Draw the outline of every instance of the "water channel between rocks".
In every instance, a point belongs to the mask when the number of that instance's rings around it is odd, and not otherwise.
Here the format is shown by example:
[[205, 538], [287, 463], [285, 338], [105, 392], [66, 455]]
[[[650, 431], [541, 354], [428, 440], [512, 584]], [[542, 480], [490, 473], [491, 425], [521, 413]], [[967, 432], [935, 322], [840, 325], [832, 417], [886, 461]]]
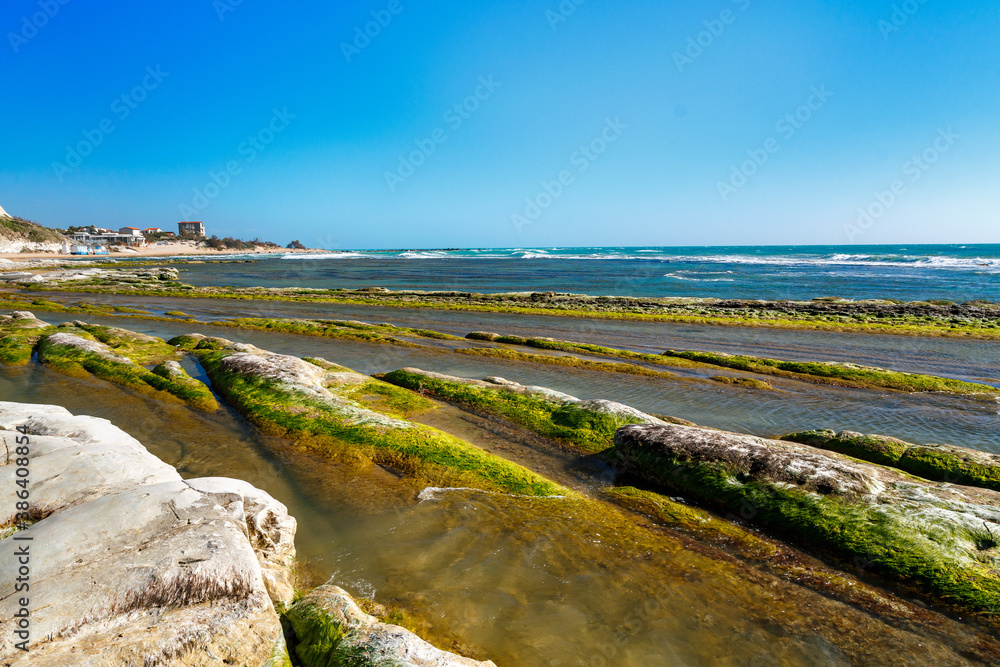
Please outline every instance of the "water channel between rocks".
[[[313, 581], [334, 580], [355, 594], [397, 604], [424, 620], [429, 639], [457, 645], [501, 665], [727, 665], [968, 664], [968, 650], [982, 642], [982, 634], [962, 623], [928, 611], [898, 619], [869, 613], [740, 563], [625, 513], [582, 513], [564, 498], [530, 499], [458, 490], [423, 495], [382, 469], [360, 471], [297, 452], [280, 439], [263, 436], [228, 408], [207, 416], [178, 405], [159, 403], [101, 381], [71, 379], [36, 365], [0, 369], [0, 399], [62, 405], [76, 413], [109, 418], [187, 477], [220, 475], [248, 480], [283, 501], [300, 523], [296, 541], [303, 573]], [[438, 350], [425, 350], [177, 323], [86, 317], [86, 321], [115, 325], [164, 337], [194, 331], [231, 338], [283, 353], [322, 356], [367, 374], [407, 366], [472, 377], [499, 375], [524, 383], [544, 385], [585, 398], [610, 398], [650, 412], [680, 416], [705, 425], [767, 435], [810, 427], [833, 427], [887, 433], [919, 442], [942, 441], [1000, 452], [996, 404], [946, 396], [916, 396], [789, 383], [781, 392], [755, 392], [702, 382], [628, 376], [497, 361]], [[527, 442], [448, 406], [425, 420], [590, 494], [609, 481], [610, 472], [597, 463], [579, 464], [557, 450]], [[411, 312], [351, 313], [350, 317], [464, 333], [477, 328], [541, 334], [541, 324], [529, 318], [483, 321], [478, 314], [463, 314], [450, 328]], [[903, 349], [914, 349], [915, 365], [954, 369], [973, 367], [983, 353], [975, 341], [902, 341]], [[778, 349], [786, 332], [747, 332], [717, 328], [677, 328], [668, 333], [709, 350], [737, 346], [740, 337], [757, 349]], [[666, 336], [630, 323], [597, 324], [589, 334], [595, 342], [651, 350]], [[874, 358], [889, 346], [884, 337], [870, 336], [860, 348]], [[786, 339], [805, 354], [824, 345], [804, 335]], [[581, 340], [586, 336], [547, 328], [544, 335]], [[246, 303], [233, 302], [226, 316], [248, 315]], [[53, 323], [77, 317], [38, 312]], [[346, 312], [313, 312], [307, 316], [349, 317]], [[194, 314], [193, 303], [166, 306]]]

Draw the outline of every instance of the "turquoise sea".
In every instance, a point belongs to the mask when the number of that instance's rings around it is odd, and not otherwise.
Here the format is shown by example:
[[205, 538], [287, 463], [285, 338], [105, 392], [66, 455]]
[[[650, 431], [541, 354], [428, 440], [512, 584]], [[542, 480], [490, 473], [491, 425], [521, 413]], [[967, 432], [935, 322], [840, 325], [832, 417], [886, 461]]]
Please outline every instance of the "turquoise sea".
[[674, 296], [770, 299], [808, 299], [827, 296], [850, 298], [893, 298], [907, 300], [1000, 301], [1000, 244], [973, 245], [648, 247], [583, 247], [383, 251], [363, 250], [271, 255], [251, 264], [209, 264], [188, 266], [182, 280], [200, 285], [217, 285], [337, 288], [384, 287], [392, 289], [447, 290], [474, 292], [549, 291], [597, 295]]

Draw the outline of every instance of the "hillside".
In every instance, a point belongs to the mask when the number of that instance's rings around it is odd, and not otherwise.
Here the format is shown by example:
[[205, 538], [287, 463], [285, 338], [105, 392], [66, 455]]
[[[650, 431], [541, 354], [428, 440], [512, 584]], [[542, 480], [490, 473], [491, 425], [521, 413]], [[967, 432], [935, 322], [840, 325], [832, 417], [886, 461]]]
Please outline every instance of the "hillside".
[[39, 252], [58, 252], [61, 244], [65, 237], [56, 231], [18, 217], [12, 217], [0, 207], [0, 253]]

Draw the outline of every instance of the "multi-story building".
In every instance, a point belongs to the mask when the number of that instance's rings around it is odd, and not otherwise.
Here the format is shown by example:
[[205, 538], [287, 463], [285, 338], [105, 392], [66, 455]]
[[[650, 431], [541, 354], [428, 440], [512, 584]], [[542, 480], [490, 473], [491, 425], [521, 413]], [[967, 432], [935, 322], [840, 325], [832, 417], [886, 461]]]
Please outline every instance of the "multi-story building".
[[203, 222], [199, 221], [194, 222], [178, 222], [179, 236], [194, 237], [201, 237], [205, 236], [205, 230]]

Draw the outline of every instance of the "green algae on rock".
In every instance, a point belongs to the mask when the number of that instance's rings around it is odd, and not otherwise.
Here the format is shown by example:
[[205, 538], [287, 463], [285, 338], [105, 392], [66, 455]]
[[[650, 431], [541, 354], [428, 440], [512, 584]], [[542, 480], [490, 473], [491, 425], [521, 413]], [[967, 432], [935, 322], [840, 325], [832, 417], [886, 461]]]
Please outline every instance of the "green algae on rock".
[[285, 318], [252, 318], [246, 317], [214, 321], [210, 324], [219, 326], [316, 336], [372, 343], [381, 343], [415, 348], [417, 344], [404, 340], [400, 340], [399, 336], [445, 340], [461, 340], [460, 338], [431, 330], [400, 327], [388, 324], [374, 324], [350, 320], [320, 320]]
[[582, 401], [575, 397], [541, 387], [527, 386], [494, 377], [479, 381], [429, 372], [414, 368], [405, 368], [377, 376], [393, 384], [433, 396], [471, 410], [503, 418], [528, 429], [544, 437], [566, 444], [579, 451], [587, 453], [599, 453], [611, 447], [615, 431], [624, 424], [647, 423], [665, 423], [658, 418], [621, 404], [602, 400]]
[[382, 623], [362, 610], [346, 591], [336, 586], [328, 584], [315, 589], [293, 604], [283, 615], [283, 623], [289, 636], [289, 653], [304, 667], [419, 667], [433, 665], [437, 667], [496, 667], [492, 661], [480, 662], [437, 649], [406, 629]]
[[862, 388], [876, 388], [907, 392], [946, 392], [969, 395], [982, 394], [1000, 394], [1000, 389], [988, 385], [932, 376], [838, 362], [795, 362], [723, 353], [667, 350], [664, 356], [689, 360], [721, 367], [762, 374], [785, 377], [828, 384]]
[[658, 365], [677, 367], [707, 367], [707, 365], [683, 359], [666, 357], [660, 354], [644, 353], [592, 344], [560, 340], [544, 337], [525, 337], [505, 335], [489, 332], [474, 332], [467, 334], [466, 339], [494, 342], [505, 344], [526, 346], [541, 349], [591, 354], [646, 362]]
[[602, 495], [622, 507], [652, 519], [658, 524], [691, 537], [699, 543], [717, 546], [733, 556], [782, 578], [792, 581], [826, 595], [831, 595], [871, 612], [887, 616], [906, 614], [898, 602], [874, 587], [859, 585], [858, 581], [786, 545], [732, 521], [721, 519], [702, 509], [685, 504], [658, 493], [633, 487], [612, 487], [605, 490]]
[[453, 351], [458, 353], [510, 361], [518, 361], [577, 368], [602, 372], [616, 373], [657, 377], [677, 377], [673, 373], [658, 371], [632, 364], [604, 362], [581, 359], [571, 356], [557, 356], [530, 354], [508, 349], [490, 348], [458, 348]]
[[711, 376], [710, 380], [723, 384], [732, 385], [752, 389], [771, 391], [775, 390], [771, 384], [765, 381], [752, 378], [725, 376]]
[[807, 446], [718, 431], [674, 425], [630, 425], [616, 432], [616, 454], [626, 470], [650, 482], [679, 492], [755, 523], [804, 547], [835, 556], [872, 571], [943, 604], [992, 617], [1000, 607], [1000, 547], [989, 535], [1000, 535], [1000, 493], [969, 487], [941, 487], [887, 468]]
[[[171, 343], [191, 350], [201, 361], [217, 390], [242, 414], [266, 433], [292, 438], [297, 444], [328, 456], [382, 465], [422, 484], [464, 486], [490, 491], [536, 496], [573, 495], [568, 490], [520, 466], [482, 450], [447, 433], [392, 415], [423, 408], [418, 398], [407, 398], [402, 390], [321, 359], [304, 360], [221, 339], [191, 335], [174, 338]], [[385, 412], [373, 410], [362, 398], [373, 395], [384, 404]]]
[[929, 480], [986, 488], [1000, 492], [1000, 456], [977, 450], [952, 445], [936, 444], [921, 446], [883, 435], [865, 434], [849, 431], [834, 432], [833, 430], [824, 429], [797, 433], [781, 436], [781, 440], [803, 444], [848, 455], [862, 460], [893, 467]]
[[855, 301], [821, 298], [808, 301], [768, 301], [712, 298], [594, 296], [566, 293], [508, 293], [488, 294], [447, 291], [396, 291], [368, 288], [353, 290], [344, 289], [195, 286], [179, 282], [176, 269], [143, 270], [131, 266], [118, 269], [104, 267], [87, 270], [91, 273], [55, 271], [45, 275], [43, 283], [18, 285], [19, 289], [193, 298], [212, 298], [353, 304], [484, 312], [495, 312], [606, 319], [625, 319], [732, 326], [876, 333], [895, 335], [1000, 339], [1000, 304], [981, 302], [961, 304], [922, 302], [903, 303], [887, 299]]
[[[60, 326], [56, 331], [41, 338], [37, 348], [39, 361], [54, 370], [73, 377], [88, 377], [92, 375], [161, 400], [180, 400], [198, 409], [212, 412], [220, 407], [209, 388], [186, 373], [176, 361], [179, 352], [160, 339], [120, 329], [76, 323]], [[160, 362], [151, 372], [140, 364]]]
[[32, 313], [23, 311], [14, 311], [8, 316], [0, 318], [0, 364], [12, 366], [26, 365], [30, 360], [35, 347], [41, 336], [50, 331], [55, 330], [52, 326], [36, 318]]

